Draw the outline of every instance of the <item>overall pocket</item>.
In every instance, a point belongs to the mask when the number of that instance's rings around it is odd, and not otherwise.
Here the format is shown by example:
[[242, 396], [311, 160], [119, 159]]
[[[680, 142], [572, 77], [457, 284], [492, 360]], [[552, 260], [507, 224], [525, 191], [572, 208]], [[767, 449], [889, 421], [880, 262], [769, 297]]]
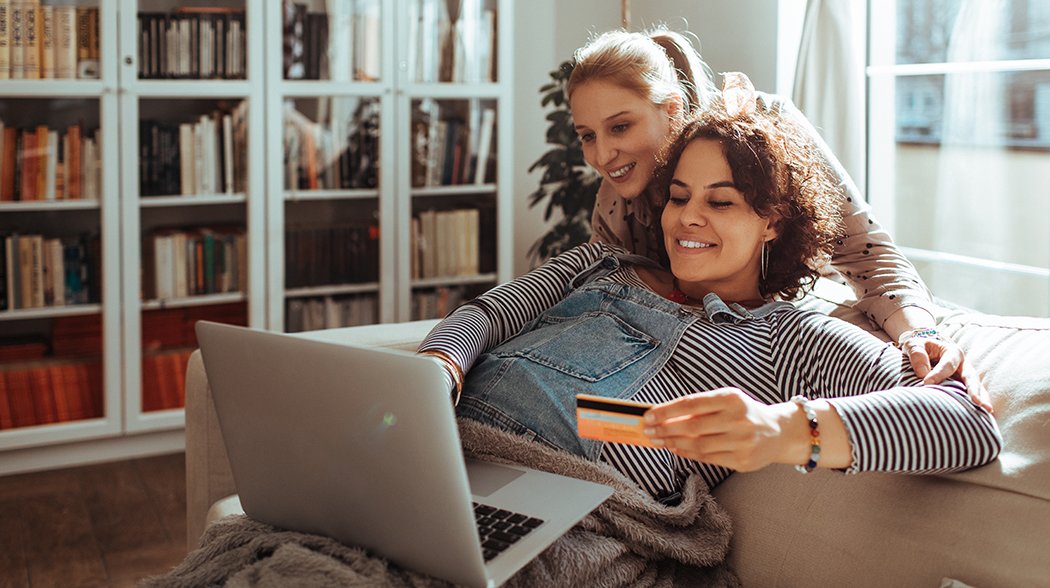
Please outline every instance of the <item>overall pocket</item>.
[[616, 373], [644, 357], [660, 345], [659, 341], [640, 331], [613, 314], [599, 311], [594, 311], [571, 317], [543, 316], [532, 331], [520, 335], [490, 352], [495, 356], [503, 358], [523, 358], [587, 382], [597, 382]]

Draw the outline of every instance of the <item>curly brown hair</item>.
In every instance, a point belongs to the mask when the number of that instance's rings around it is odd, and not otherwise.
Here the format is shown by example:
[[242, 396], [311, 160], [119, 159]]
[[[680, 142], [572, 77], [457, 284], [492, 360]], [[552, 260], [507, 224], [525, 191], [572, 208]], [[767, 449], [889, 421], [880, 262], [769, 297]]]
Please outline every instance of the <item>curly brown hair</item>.
[[661, 157], [661, 165], [654, 179], [662, 210], [668, 199], [670, 183], [683, 151], [693, 140], [710, 139], [719, 142], [732, 171], [734, 183], [757, 214], [764, 218], [776, 217], [777, 236], [769, 245], [766, 276], [758, 283], [761, 294], [791, 301], [801, 296], [812, 286], [818, 275], [817, 268], [830, 259], [834, 241], [841, 232], [841, 191], [833, 173], [810, 134], [799, 122], [783, 115], [781, 110], [756, 108], [751, 113], [728, 115], [722, 96], [714, 96], [704, 110], [689, 119]]

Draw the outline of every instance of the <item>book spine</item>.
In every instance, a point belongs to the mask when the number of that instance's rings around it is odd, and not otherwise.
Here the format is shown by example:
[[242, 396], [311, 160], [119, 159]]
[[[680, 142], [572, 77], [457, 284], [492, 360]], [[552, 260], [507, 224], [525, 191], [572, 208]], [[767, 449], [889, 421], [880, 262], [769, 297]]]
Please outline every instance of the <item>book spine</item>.
[[54, 57], [55, 77], [59, 79], [71, 79], [76, 78], [77, 69], [76, 60], [76, 7], [71, 5], [53, 6], [54, 18]]
[[12, 0], [0, 0], [0, 79], [9, 79], [11, 75], [10, 53], [11, 33], [11, 4]]
[[44, 5], [40, 7], [40, 21], [41, 25], [40, 46], [40, 77], [46, 79], [51, 79], [55, 78], [55, 65], [54, 6], [48, 5]]
[[10, 46], [9, 57], [10, 79], [24, 79], [24, 15], [23, 0], [10, 0]]
[[[0, 235], [0, 311], [10, 310], [8, 296], [8, 272], [7, 249], [7, 239]], [[2, 401], [0, 401], [0, 409], [3, 409]]]
[[40, 6], [38, 0], [30, 0], [23, 3], [22, 7], [23, 39], [23, 79], [40, 79], [40, 35], [41, 31], [40, 22]]

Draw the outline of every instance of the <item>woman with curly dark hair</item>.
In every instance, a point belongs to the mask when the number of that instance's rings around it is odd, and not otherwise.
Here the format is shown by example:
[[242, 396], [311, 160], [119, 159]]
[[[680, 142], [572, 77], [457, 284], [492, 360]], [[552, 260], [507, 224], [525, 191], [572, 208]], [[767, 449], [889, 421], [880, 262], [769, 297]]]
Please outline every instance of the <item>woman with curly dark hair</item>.
[[[841, 231], [841, 211], [836, 197], [837, 184], [814, 143], [796, 139], [806, 136], [806, 131], [791, 118], [765, 114], [727, 117], [721, 96], [716, 96], [710, 111], [703, 113], [689, 121], [666, 150], [654, 181], [655, 192], [667, 199], [664, 203], [663, 219], [673, 227], [686, 203], [675, 195], [683, 191], [674, 175], [685, 150], [702, 151], [718, 155], [710, 162], [699, 157], [690, 157], [697, 164], [687, 167], [686, 171], [699, 171], [700, 166], [727, 164], [733, 185], [724, 187], [740, 193], [755, 215], [772, 220], [771, 227], [776, 236], [762, 242], [759, 288], [762, 298], [776, 297], [782, 300], [794, 300], [801, 297], [820, 274], [814, 269], [831, 259], [834, 239]], [[664, 239], [664, 255], [683, 250]], [[708, 252], [695, 247], [693, 253]]]
[[[711, 488], [736, 469], [754, 470], [772, 463], [793, 463], [805, 472], [819, 466], [861, 471], [930, 472], [956, 471], [986, 463], [997, 456], [1002, 441], [992, 415], [969, 400], [964, 385], [954, 380], [926, 386], [897, 348], [844, 321], [796, 308], [789, 302], [813, 280], [815, 261], [826, 256], [839, 220], [835, 186], [805, 133], [775, 112], [753, 109], [753, 97], [727, 94], [686, 125], [667, 155], [660, 187], [666, 197], [661, 216], [662, 239], [670, 269], [615, 246], [595, 243], [578, 246], [518, 279], [490, 290], [438, 325], [421, 344], [419, 352], [436, 356], [446, 367], [459, 414], [614, 467], [659, 499], [672, 503], [688, 477], [699, 474]], [[576, 421], [577, 393], [644, 403], [645, 424], [628, 443], [581, 437]]]

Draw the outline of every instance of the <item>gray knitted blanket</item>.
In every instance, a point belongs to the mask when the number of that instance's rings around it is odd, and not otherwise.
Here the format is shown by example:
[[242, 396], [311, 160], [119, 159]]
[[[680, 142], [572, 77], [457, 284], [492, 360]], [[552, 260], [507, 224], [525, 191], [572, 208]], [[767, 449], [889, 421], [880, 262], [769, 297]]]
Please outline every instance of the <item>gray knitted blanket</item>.
[[[738, 581], [725, 565], [731, 531], [729, 515], [712, 499], [704, 482], [695, 475], [687, 480], [679, 506], [663, 506], [609, 465], [590, 462], [467, 419], [460, 419], [460, 432], [465, 454], [483, 459], [526, 466], [612, 486], [615, 494], [507, 582], [507, 586], [738, 586]], [[209, 526], [201, 545], [167, 575], [145, 579], [140, 585], [145, 588], [216, 586], [242, 587], [327, 586], [445, 586], [444, 582], [396, 566], [360, 548], [349, 547], [325, 537], [277, 529], [242, 516], [229, 516]]]

